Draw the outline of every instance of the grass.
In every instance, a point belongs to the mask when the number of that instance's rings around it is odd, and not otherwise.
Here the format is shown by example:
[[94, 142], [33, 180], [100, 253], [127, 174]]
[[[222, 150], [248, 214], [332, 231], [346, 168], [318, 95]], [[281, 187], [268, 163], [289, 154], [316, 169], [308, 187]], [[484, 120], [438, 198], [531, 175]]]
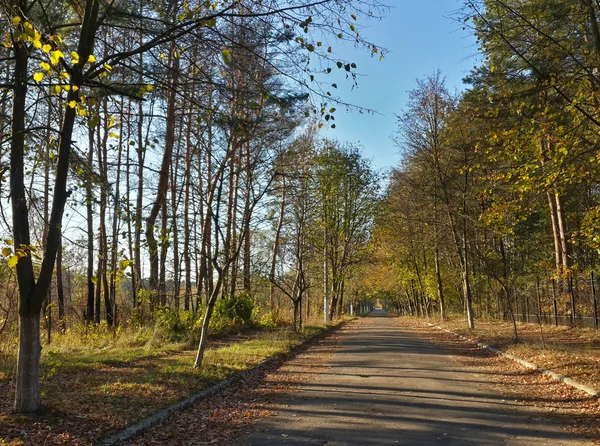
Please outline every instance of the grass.
[[145, 334], [136, 338], [135, 333], [123, 333], [121, 338], [105, 333], [88, 333], [87, 337], [71, 333], [56, 337], [52, 344], [44, 348], [42, 358], [42, 392], [47, 408], [42, 416], [29, 418], [11, 414], [11, 404], [14, 396], [10, 377], [14, 368], [14, 359], [0, 366], [0, 444], [22, 441], [26, 444], [88, 444], [124, 427], [238, 372], [250, 368], [269, 357], [285, 353], [308, 337], [323, 330], [324, 326], [307, 326], [303, 333], [294, 333], [288, 329], [259, 330], [219, 339], [207, 348], [203, 368], [192, 369], [196, 351], [188, 344], [157, 343], [158, 337]]
[[466, 325], [466, 319], [458, 315], [453, 315], [446, 322], [432, 321], [439, 325], [463, 336], [480, 341], [538, 365], [562, 374], [600, 390], [600, 332], [592, 329], [572, 328], [564, 326], [558, 327], [547, 325], [541, 327], [537, 324], [520, 322], [517, 324], [519, 341], [516, 345], [513, 340], [513, 328], [512, 323], [493, 320], [476, 320], [475, 329], [469, 330]]

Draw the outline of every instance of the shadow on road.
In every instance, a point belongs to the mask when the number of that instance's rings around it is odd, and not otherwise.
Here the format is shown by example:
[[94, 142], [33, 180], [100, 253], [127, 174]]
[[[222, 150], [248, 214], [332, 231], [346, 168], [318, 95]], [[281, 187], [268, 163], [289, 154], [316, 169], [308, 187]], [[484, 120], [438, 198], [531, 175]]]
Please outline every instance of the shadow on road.
[[348, 330], [328, 369], [304, 385], [300, 393], [288, 396], [280, 401], [279, 415], [260, 426], [262, 431], [249, 436], [245, 444], [264, 445], [302, 445], [306, 444], [335, 445], [380, 445], [395, 444], [418, 445], [438, 444], [449, 445], [565, 445], [588, 444], [581, 438], [559, 429], [539, 411], [506, 400], [492, 388], [484, 375], [462, 367], [440, 347], [399, 327], [396, 321], [381, 310], [376, 310], [353, 331]]

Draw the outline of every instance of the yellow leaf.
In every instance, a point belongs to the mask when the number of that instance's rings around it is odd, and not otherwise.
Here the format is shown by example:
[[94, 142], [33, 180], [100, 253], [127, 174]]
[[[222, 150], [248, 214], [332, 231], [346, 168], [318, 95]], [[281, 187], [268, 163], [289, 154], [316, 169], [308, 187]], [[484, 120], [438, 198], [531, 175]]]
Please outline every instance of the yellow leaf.
[[16, 267], [17, 263], [18, 263], [19, 257], [15, 255], [12, 255], [12, 256], [8, 258], [8, 266], [9, 268], [13, 268]]
[[10, 43], [5, 41], [5, 42], [2, 43], [2, 45], [6, 48], [11, 48], [11, 44]]
[[7, 257], [12, 253], [12, 249], [8, 247], [6, 247], [2, 249], [2, 255], [6, 257]]
[[41, 82], [43, 80], [44, 76], [44, 74], [42, 73], [36, 73], [33, 75], [33, 79], [37, 82]]
[[41, 68], [48, 71], [51, 68], [49, 64], [45, 62], [41, 62], [39, 65]]
[[50, 61], [52, 65], [55, 65], [59, 63], [61, 58], [64, 59], [64, 55], [60, 50], [56, 50], [51, 53], [51, 56]]
[[5, 239], [4, 242], [8, 245], [12, 246], [13, 244], [13, 240], [11, 239]]
[[73, 91], [78, 91], [79, 89], [79, 87], [75, 85], [73, 87]]
[[110, 64], [105, 64], [104, 67], [108, 72], [111, 72], [112, 70], [112, 66], [108, 65]]
[[222, 56], [225, 64], [229, 65], [231, 62], [231, 53], [229, 49], [228, 48], [224, 48], [222, 51]]
[[70, 101], [68, 105], [71, 108], [75, 108], [77, 104], [76, 101], [72, 100], [74, 101]]
[[12, 21], [13, 25], [18, 26], [21, 22], [22, 18], [18, 16], [14, 16], [16, 17], [13, 17]]
[[88, 58], [88, 62], [91, 63], [95, 63], [96, 61], [96, 59], [94, 55], [90, 54]]
[[40, 49], [42, 46], [42, 42], [41, 44], [40, 40], [35, 40], [34, 39], [33, 44], [36, 49]]
[[71, 62], [74, 65], [79, 63], [79, 55], [75, 52], [71, 52], [70, 55], [72, 59]]
[[60, 94], [60, 93], [62, 89], [63, 88], [59, 85], [55, 85], [53, 88], [53, 93], [56, 94]]
[[47, 44], [45, 44], [42, 46], [42, 50], [46, 53], [49, 53], [51, 49], [51, 45]]
[[71, 87], [70, 85], [64, 85], [62, 88], [66, 91], [70, 91]]

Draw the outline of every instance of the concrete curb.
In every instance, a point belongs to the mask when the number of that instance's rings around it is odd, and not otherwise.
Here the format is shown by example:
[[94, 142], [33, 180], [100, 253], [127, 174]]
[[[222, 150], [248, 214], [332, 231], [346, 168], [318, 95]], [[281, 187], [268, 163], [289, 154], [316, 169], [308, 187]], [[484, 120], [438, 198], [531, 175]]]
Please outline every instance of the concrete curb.
[[546, 368], [540, 367], [528, 361], [522, 359], [476, 340], [465, 337], [445, 328], [434, 324], [428, 323], [431, 326], [447, 332], [465, 341], [473, 343], [482, 349], [486, 349], [498, 355], [500, 355], [520, 364], [528, 369], [537, 370], [541, 373], [548, 376], [557, 381], [561, 382], [585, 392], [593, 397], [600, 398], [600, 392], [592, 387], [574, 380], [571, 378], [555, 372]]
[[344, 320], [337, 324], [329, 326], [322, 331], [309, 337], [299, 344], [291, 347], [289, 351], [279, 356], [273, 356], [268, 358], [249, 369], [238, 372], [226, 379], [206, 389], [172, 405], [160, 410], [153, 415], [129, 426], [119, 433], [99, 441], [94, 445], [99, 446], [116, 446], [138, 435], [143, 433], [153, 426], [167, 419], [172, 413], [183, 410], [190, 407], [204, 398], [211, 396], [239, 381], [249, 374], [274, 363], [280, 360], [285, 360], [287, 355], [295, 353], [308, 346], [313, 342], [330, 334], [334, 331], [342, 327], [348, 320]]

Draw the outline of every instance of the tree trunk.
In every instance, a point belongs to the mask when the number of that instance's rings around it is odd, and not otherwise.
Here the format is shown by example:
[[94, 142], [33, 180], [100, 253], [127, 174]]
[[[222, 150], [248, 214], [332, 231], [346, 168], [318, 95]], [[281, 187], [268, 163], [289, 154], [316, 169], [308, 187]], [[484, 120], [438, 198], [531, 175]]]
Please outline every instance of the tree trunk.
[[[56, 259], [65, 204], [68, 197], [67, 182], [70, 160], [71, 141], [76, 114], [76, 109], [68, 108], [64, 114], [60, 138], [51, 212], [42, 263], [36, 284], [31, 255], [20, 257], [16, 266], [17, 281], [19, 286], [19, 316], [20, 326], [15, 395], [15, 411], [20, 412], [33, 412], [41, 409], [41, 401], [39, 377], [40, 346], [39, 320], [42, 302], [50, 287]], [[15, 42], [14, 51], [13, 120], [11, 130], [10, 164], [11, 193], [14, 247], [30, 246], [29, 217], [24, 184], [24, 155], [25, 113], [27, 90], [27, 80], [28, 50], [23, 43]], [[95, 26], [99, 4], [98, 0], [88, 0], [85, 11], [77, 53], [86, 61], [93, 47], [94, 37], [89, 30]], [[71, 82], [78, 87], [81, 83], [81, 70], [76, 68], [72, 74]], [[28, 5], [18, 0], [14, 6], [19, 13], [28, 9]], [[77, 100], [77, 94], [71, 89], [67, 96], [67, 101]]]
[[196, 358], [193, 367], [198, 368], [202, 366], [208, 335], [208, 330], [211, 317], [218, 297], [221, 291], [222, 281], [222, 270], [217, 270], [218, 276], [211, 295], [207, 302], [206, 310], [204, 316], [201, 331], [201, 335]]
[[[184, 185], [184, 203], [183, 216], [184, 232], [183, 251], [185, 275], [184, 298], [184, 310], [187, 311], [190, 309], [191, 294], [191, 267], [190, 244], [189, 208], [190, 196], [191, 168], [191, 111], [189, 116], [186, 134], [186, 154], [185, 158]], [[202, 284], [198, 282], [198, 275], [196, 281], [196, 286], [200, 289]]]
[[159, 269], [159, 285], [158, 290], [159, 294], [158, 299], [159, 304], [163, 307], [167, 306], [166, 289], [166, 263], [168, 251], [168, 243], [169, 233], [167, 217], [167, 211], [166, 194], [163, 203], [161, 206], [161, 233]]
[[323, 298], [324, 320], [325, 325], [329, 320], [328, 308], [329, 294], [329, 269], [327, 247], [327, 239], [328, 241], [327, 232], [327, 228], [325, 225], [324, 238], [324, 253], [323, 251], [324, 259], [324, 281], [323, 285], [324, 289]]
[[436, 245], [434, 252], [434, 259], [436, 279], [436, 283], [438, 296], [440, 307], [440, 316], [441, 320], [446, 320], [446, 314], [444, 296], [443, 286], [442, 282], [440, 266], [439, 257], [439, 249]]
[[[125, 172], [126, 176], [125, 180], [127, 207], [126, 205], [127, 215], [126, 221], [127, 223], [127, 228], [128, 252], [130, 261], [133, 262], [131, 266], [131, 283], [132, 287], [131, 306], [134, 310], [137, 306], [137, 300], [139, 281], [136, 272], [136, 268], [134, 258], [134, 251], [132, 217], [130, 202], [131, 204], [131, 165], [130, 150], [131, 144], [126, 144], [126, 163]], [[131, 129], [131, 124], [129, 117], [131, 114], [131, 102], [128, 102], [127, 121], [127, 127]]]
[[[140, 291], [143, 287], [142, 282], [141, 240], [143, 224], [142, 223], [142, 217], [144, 193], [144, 182], [145, 146], [143, 136], [143, 130], [144, 114], [142, 101], [139, 101], [138, 106], [137, 139], [138, 137], [137, 155], [138, 169], [137, 174], [138, 178], [136, 200], [134, 247], [134, 274], [136, 278], [137, 288], [133, 289], [134, 308], [143, 303], [140, 298]], [[140, 66], [143, 66], [143, 64], [140, 55]]]
[[59, 321], [64, 322], [63, 320], [65, 315], [64, 292], [63, 282], [62, 261], [63, 246], [62, 239], [62, 233], [61, 236], [57, 253], [56, 268], [56, 285], [57, 291], [58, 311]]
[[[94, 301], [95, 295], [94, 290], [95, 286], [94, 281], [94, 235], [93, 212], [93, 199], [94, 201], [91, 179], [86, 182], [86, 199], [87, 221], [87, 304], [86, 321], [91, 322], [96, 321]], [[87, 160], [90, 167], [93, 165], [93, 153], [94, 143], [93, 130], [89, 128], [88, 137], [88, 156]]]
[[173, 241], [172, 245], [173, 253], [173, 289], [174, 311], [179, 314], [180, 306], [180, 293], [181, 287], [180, 278], [179, 237], [178, 225], [177, 222], [180, 216], [178, 213], [178, 205], [177, 188], [180, 152], [180, 143], [178, 143], [175, 158], [175, 165], [171, 165], [171, 210], [172, 214], [171, 219], [171, 228]]
[[42, 407], [40, 387], [40, 356], [42, 347], [40, 341], [40, 319], [39, 314], [22, 314], [20, 311], [19, 320], [19, 340], [18, 361], [16, 379], [16, 386], [14, 410], [18, 413], [30, 413], [40, 411]]
[[[237, 156], [237, 143], [233, 143], [233, 156], [230, 166], [228, 186], [228, 201], [226, 231], [226, 237], [224, 245], [224, 249], [227, 257], [231, 257], [237, 245], [237, 213], [238, 193], [240, 173], [240, 156]], [[224, 277], [223, 298], [229, 294], [230, 299], [235, 297], [238, 264], [237, 259], [224, 269]]]
[[[121, 125], [119, 132], [119, 140], [117, 152], [117, 164], [114, 199], [112, 228], [111, 241], [110, 271], [109, 300], [112, 307], [111, 311], [112, 315], [112, 322], [116, 327], [116, 299], [117, 301], [116, 290], [118, 269], [118, 257], [119, 245], [118, 241], [119, 235], [118, 233], [119, 227], [121, 207], [121, 200], [120, 189], [123, 143], [123, 125]], [[121, 99], [121, 111], [125, 102]]]
[[275, 287], [274, 283], [275, 279], [276, 265], [279, 248], [280, 237], [284, 219], [286, 202], [286, 179], [284, 175], [280, 177], [282, 181], [281, 185], [282, 187], [281, 194], [280, 211], [271, 254], [271, 262], [269, 275], [270, 285], [270, 306], [272, 312], [275, 308]]
[[[101, 317], [101, 301], [102, 283], [100, 279], [102, 275], [102, 268], [103, 264], [101, 255], [99, 256], [97, 266], [97, 273], [95, 287], [95, 306], [94, 319], [94, 323], [99, 324]], [[100, 247], [101, 245], [100, 241], [99, 243]]]
[[298, 330], [298, 315], [299, 305], [299, 301], [300, 300], [297, 299], [293, 300], [293, 331], [297, 332]]
[[[107, 274], [109, 263], [106, 217], [108, 188], [108, 180], [107, 151], [106, 138], [103, 138], [100, 133], [100, 126], [96, 126], [97, 145], [96, 143], [99, 171], [101, 179], [99, 223], [99, 254], [98, 285], [102, 282], [102, 289], [104, 300], [106, 321], [109, 326], [113, 324], [112, 304], [110, 300], [110, 292], [108, 284]], [[107, 128], [105, 129], [106, 136], [108, 134]], [[98, 315], [98, 323], [101, 317]]]
[[176, 99], [179, 75], [179, 62], [180, 58], [175, 56], [176, 47], [173, 42], [169, 56], [170, 58], [170, 79], [167, 84], [169, 93], [166, 124], [165, 145], [158, 181], [157, 194], [149, 216], [146, 223], [146, 236], [150, 259], [150, 286], [155, 300], [158, 296], [156, 294], [159, 289], [159, 260], [158, 243], [154, 234], [156, 222], [159, 212], [166, 202], [166, 195], [168, 190], [169, 174], [172, 161], [175, 133], [175, 127]]
[[551, 192], [547, 190], [547, 197], [549, 206], [553, 236], [554, 245], [555, 259], [556, 270], [560, 276], [561, 271], [562, 255], [562, 251], [559, 232], [556, 211], [555, 201], [553, 196]]
[[461, 240], [449, 207], [449, 202], [447, 199], [448, 213], [448, 217], [450, 221], [455, 246], [461, 267], [462, 289], [464, 303], [466, 308], [468, 325], [470, 329], [474, 329], [474, 317], [472, 307], [472, 300], [469, 276], [469, 267], [467, 253], [466, 228], [466, 222], [463, 220], [462, 235], [462, 240]]
[[253, 177], [250, 149], [250, 144], [246, 142], [246, 155], [245, 178], [246, 181], [244, 193], [244, 238], [243, 273], [243, 288], [247, 293], [251, 293], [251, 234], [250, 230], [251, 212], [251, 196]]
[[[502, 287], [504, 288], [507, 304], [511, 318], [511, 319], [513, 326], [513, 340], [515, 344], [518, 343], [518, 335], [515, 312], [513, 310], [511, 302], [510, 289], [506, 286]], [[517, 310], [518, 312], [518, 308], [517, 306]]]
[[569, 273], [570, 269], [570, 249], [566, 223], [566, 217], [564, 211], [564, 207], [562, 202], [562, 198], [558, 192], [555, 187], [554, 195], [556, 202], [556, 211], [559, 233], [561, 248], [561, 259], [563, 271], [565, 273]]

